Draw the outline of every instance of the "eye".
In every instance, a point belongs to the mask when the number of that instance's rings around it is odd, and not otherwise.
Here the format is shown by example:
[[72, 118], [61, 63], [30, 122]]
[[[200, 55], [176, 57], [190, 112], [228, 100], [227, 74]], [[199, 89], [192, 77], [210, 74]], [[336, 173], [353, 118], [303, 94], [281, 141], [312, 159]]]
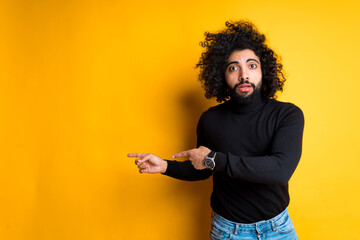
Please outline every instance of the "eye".
[[257, 68], [257, 65], [253, 63], [254, 64], [250, 64], [249, 66], [252, 70], [253, 69]]
[[238, 70], [238, 67], [236, 66], [230, 66], [229, 69], [230, 72]]

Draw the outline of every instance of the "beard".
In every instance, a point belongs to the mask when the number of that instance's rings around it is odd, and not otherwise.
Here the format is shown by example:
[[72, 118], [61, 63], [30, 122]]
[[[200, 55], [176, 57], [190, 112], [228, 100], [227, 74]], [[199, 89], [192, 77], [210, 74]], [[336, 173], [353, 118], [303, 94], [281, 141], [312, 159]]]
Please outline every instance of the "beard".
[[[255, 98], [261, 94], [261, 83], [257, 86], [255, 86], [255, 84], [248, 81], [241, 81], [241, 82], [235, 85], [233, 89], [231, 89], [231, 98], [235, 103], [240, 104], [247, 104], [252, 102]], [[244, 96], [241, 95], [236, 92], [237, 87], [242, 84], [244, 84], [244, 83], [252, 85], [253, 91], [251, 94]]]

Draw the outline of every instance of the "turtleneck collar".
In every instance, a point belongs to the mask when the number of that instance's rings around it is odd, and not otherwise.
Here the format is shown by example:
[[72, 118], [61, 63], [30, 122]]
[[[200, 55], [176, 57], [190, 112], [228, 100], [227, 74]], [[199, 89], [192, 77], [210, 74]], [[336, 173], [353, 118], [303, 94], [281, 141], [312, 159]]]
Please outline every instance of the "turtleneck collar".
[[260, 110], [267, 101], [267, 99], [261, 96], [261, 94], [256, 95], [253, 100], [249, 103], [241, 104], [236, 102], [232, 99], [229, 100], [230, 105], [232, 110], [233, 111], [237, 113], [243, 113], [254, 112]]

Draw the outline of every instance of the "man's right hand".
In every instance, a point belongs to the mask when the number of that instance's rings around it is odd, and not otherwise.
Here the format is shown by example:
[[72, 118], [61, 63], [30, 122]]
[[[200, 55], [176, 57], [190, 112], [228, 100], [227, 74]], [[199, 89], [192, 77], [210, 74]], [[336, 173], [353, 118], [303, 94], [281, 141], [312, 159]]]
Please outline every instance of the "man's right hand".
[[167, 169], [167, 161], [166, 161], [155, 155], [150, 153], [130, 153], [126, 156], [130, 157], [134, 157], [138, 159], [135, 160], [135, 164], [138, 166], [140, 174], [141, 173], [165, 173]]

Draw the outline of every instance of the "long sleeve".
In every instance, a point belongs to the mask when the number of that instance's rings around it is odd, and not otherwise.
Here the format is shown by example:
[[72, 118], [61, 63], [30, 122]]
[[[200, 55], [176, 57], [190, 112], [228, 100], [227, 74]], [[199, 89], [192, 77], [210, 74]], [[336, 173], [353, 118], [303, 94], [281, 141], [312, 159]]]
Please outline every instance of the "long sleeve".
[[282, 115], [272, 140], [268, 154], [260, 156], [243, 156], [235, 155], [229, 152], [228, 153], [218, 152], [215, 160], [216, 162], [216, 166], [215, 171], [221, 171], [226, 173], [231, 178], [238, 178], [252, 182], [272, 184], [287, 184], [294, 171], [297, 166], [301, 156], [302, 146], [302, 140], [304, 124], [304, 117], [302, 111], [296, 107], [288, 108]]
[[177, 179], [190, 181], [203, 180], [208, 178], [212, 175], [212, 171], [206, 169], [202, 170], [198, 170], [193, 167], [190, 161], [186, 161], [182, 162], [178, 161], [173, 161], [167, 160], [168, 164], [168, 166], [167, 171], [163, 174]]

